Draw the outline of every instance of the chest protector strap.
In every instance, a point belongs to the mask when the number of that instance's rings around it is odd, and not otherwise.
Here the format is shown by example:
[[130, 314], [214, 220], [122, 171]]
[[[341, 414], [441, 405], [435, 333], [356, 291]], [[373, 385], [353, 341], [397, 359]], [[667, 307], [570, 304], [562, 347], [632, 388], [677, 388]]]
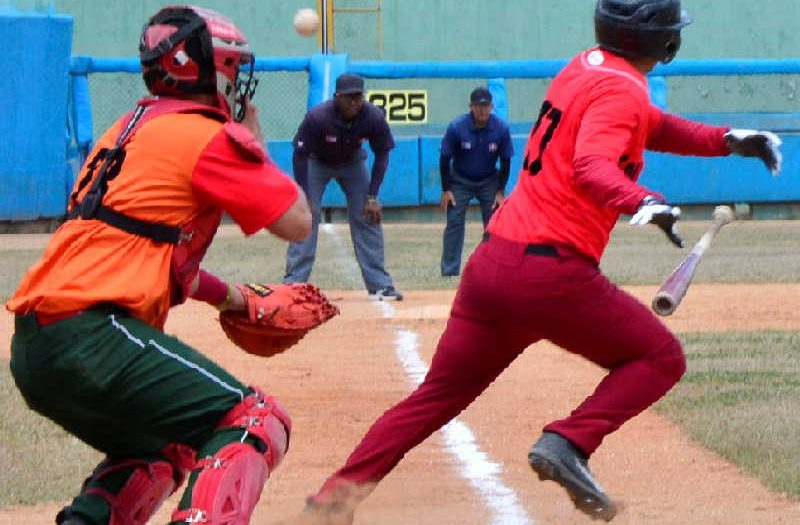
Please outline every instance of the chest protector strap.
[[[202, 113], [225, 122], [226, 116], [211, 107], [174, 99], [154, 99], [139, 103], [131, 115], [112, 148], [103, 148], [98, 151], [88, 164], [86, 173], [70, 197], [72, 206], [66, 217], [67, 220], [80, 218], [87, 220], [92, 219], [99, 220], [131, 234], [147, 238], [159, 243], [177, 244], [181, 239], [181, 227], [163, 223], [147, 221], [128, 216], [102, 204], [103, 199], [108, 189], [108, 183], [119, 175], [126, 156], [125, 147], [135, 133], [145, 122], [162, 115], [170, 113]], [[92, 181], [92, 185], [82, 199], [78, 202], [78, 195]]]

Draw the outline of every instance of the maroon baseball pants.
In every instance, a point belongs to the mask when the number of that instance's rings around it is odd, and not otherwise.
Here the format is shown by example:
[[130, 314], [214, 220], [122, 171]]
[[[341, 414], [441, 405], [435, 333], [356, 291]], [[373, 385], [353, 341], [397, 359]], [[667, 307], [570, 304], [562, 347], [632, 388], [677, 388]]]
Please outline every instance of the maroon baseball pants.
[[594, 391], [567, 417], [544, 426], [546, 430], [561, 434], [590, 456], [606, 436], [659, 399], [678, 381], [685, 371], [685, 359], [680, 343], [647, 307], [609, 281], [592, 261], [570, 249], [524, 245], [493, 237], [479, 245], [467, 264], [446, 326], [424, 382], [408, 397], [387, 411], [375, 422], [340, 470], [329, 478], [315, 498], [320, 501], [331, 499], [340, 485], [378, 483], [409, 451], [460, 413], [497, 378], [506, 367], [531, 344], [544, 338], [609, 370]]

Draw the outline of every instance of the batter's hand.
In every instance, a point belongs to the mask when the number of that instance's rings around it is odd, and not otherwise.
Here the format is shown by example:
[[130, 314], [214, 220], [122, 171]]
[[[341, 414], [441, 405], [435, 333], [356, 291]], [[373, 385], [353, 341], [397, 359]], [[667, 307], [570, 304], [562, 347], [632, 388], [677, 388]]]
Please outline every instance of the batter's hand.
[[380, 224], [382, 220], [382, 209], [380, 203], [375, 199], [367, 199], [364, 208], [363, 216], [366, 221], [371, 224]]
[[650, 196], [644, 198], [638, 209], [629, 222], [637, 225], [654, 224], [664, 231], [670, 241], [676, 246], [680, 248], [684, 247], [684, 242], [678, 233], [676, 224], [680, 217], [680, 208], [668, 204], [662, 199]]
[[456, 201], [453, 192], [448, 190], [442, 193], [440, 200], [440, 205], [442, 212], [446, 213], [449, 206], [456, 206]]
[[781, 172], [782, 158], [780, 147], [783, 141], [775, 134], [768, 131], [762, 131], [742, 129], [732, 129], [724, 135], [727, 145], [732, 152], [738, 155], [746, 157], [757, 157], [761, 159], [769, 169], [773, 176], [777, 175]]

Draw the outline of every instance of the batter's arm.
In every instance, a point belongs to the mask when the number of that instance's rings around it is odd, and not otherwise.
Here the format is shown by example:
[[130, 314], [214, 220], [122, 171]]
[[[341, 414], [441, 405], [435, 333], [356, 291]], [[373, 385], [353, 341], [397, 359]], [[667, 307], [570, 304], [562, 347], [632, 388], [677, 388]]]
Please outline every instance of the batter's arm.
[[649, 120], [652, 125], [649, 129], [646, 146], [650, 150], [682, 155], [701, 156], [727, 156], [731, 151], [726, 144], [725, 135], [729, 128], [709, 125], [693, 121], [662, 111], [655, 106], [651, 106]]
[[616, 209], [622, 213], [631, 214], [635, 212], [643, 199], [649, 195], [662, 196], [638, 184], [626, 176], [624, 172], [608, 157], [596, 155], [576, 159], [574, 163], [575, 181], [582, 191], [588, 195], [599, 205]]

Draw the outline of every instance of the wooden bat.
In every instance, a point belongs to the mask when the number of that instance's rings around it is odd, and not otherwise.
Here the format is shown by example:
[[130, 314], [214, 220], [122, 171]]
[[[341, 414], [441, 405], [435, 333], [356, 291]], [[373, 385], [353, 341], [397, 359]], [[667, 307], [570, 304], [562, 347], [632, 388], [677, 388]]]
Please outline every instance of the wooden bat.
[[712, 213], [713, 222], [694, 247], [690, 253], [673, 271], [663, 283], [652, 300], [652, 308], [658, 315], [665, 316], [672, 314], [681, 302], [693, 278], [696, 269], [703, 255], [723, 226], [735, 220], [734, 210], [727, 206], [717, 206]]

